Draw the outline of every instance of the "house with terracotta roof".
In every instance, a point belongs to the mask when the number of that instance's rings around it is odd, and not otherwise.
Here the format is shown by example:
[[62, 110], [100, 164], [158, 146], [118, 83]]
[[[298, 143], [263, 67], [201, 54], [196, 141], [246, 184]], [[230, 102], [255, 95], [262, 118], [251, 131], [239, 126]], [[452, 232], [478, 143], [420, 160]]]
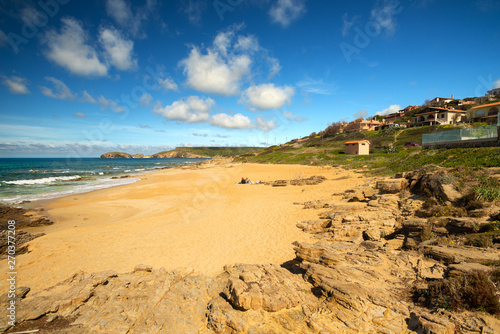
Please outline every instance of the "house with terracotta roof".
[[495, 103], [487, 104], [480, 105], [472, 108], [467, 111], [467, 120], [470, 122], [475, 122], [498, 123], [498, 114], [500, 110], [500, 101]]
[[344, 143], [345, 147], [345, 154], [362, 155], [369, 155], [370, 142], [367, 140], [358, 140], [356, 141], [349, 141]]
[[454, 99], [452, 98], [437, 97], [430, 101], [429, 100], [429, 105], [432, 106], [440, 105], [451, 102]]
[[466, 117], [467, 113], [466, 111], [450, 108], [432, 107], [428, 107], [423, 110], [413, 115], [413, 126], [436, 125], [451, 124], [455, 124], [466, 121]]
[[368, 121], [363, 119], [364, 118], [360, 118], [349, 123], [344, 127], [343, 131], [346, 132], [352, 132], [365, 130], [368, 131], [373, 131], [382, 124], [381, 122], [373, 120]]

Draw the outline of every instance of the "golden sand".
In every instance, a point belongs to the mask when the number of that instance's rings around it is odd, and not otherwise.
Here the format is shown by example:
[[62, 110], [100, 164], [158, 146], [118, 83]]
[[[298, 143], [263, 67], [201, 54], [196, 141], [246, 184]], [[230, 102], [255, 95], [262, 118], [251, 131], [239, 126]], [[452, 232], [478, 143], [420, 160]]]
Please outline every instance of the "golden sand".
[[[232, 164], [188, 169], [173, 168], [143, 175], [141, 180], [132, 184], [57, 199], [45, 204], [46, 211], [55, 224], [41, 228], [31, 228], [30, 232], [46, 232], [45, 236], [36, 239], [29, 243], [29, 253], [17, 257], [18, 286], [27, 286], [36, 292], [69, 277], [77, 271], [94, 272], [113, 269], [119, 273], [132, 271], [136, 264], [145, 264], [170, 270], [182, 267], [190, 267], [202, 274], [214, 276], [221, 272], [226, 264], [243, 263], [258, 264], [286, 262], [294, 258], [292, 242], [312, 242], [312, 237], [294, 226], [298, 220], [317, 219], [317, 210], [304, 210], [302, 206], [293, 203], [321, 199], [331, 199], [331, 194], [351, 188], [364, 181], [358, 174], [340, 169], [297, 165]], [[261, 184], [235, 185], [242, 177], [263, 181], [286, 179], [306, 178], [313, 175], [324, 175], [328, 180], [318, 185], [275, 187]], [[0, 261], [0, 272], [7, 273], [7, 261]]]

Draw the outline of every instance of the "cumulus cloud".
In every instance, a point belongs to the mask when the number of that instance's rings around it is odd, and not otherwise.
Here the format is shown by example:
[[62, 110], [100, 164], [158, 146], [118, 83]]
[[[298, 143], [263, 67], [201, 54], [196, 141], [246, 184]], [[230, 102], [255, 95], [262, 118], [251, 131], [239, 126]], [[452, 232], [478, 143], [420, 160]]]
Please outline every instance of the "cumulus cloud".
[[255, 121], [256, 125], [257, 128], [263, 131], [267, 132], [277, 127], [276, 122], [275, 124], [274, 120], [269, 120], [267, 121], [262, 118], [262, 116], [258, 116]]
[[7, 87], [12, 94], [19, 94], [23, 95], [25, 94], [29, 94], [30, 92], [27, 86], [28, 84], [28, 80], [24, 78], [16, 76], [6, 77], [8, 76], [1, 76], [2, 78], [2, 84]]
[[85, 118], [87, 117], [86, 114], [79, 112], [77, 112], [73, 114], [74, 117], [81, 118]]
[[269, 13], [273, 22], [282, 25], [283, 27], [287, 27], [294, 21], [301, 17], [306, 11], [304, 0], [279, 0], [270, 8]]
[[74, 100], [78, 94], [73, 93], [62, 81], [52, 77], [45, 77], [46, 80], [52, 83], [54, 87], [50, 88], [45, 86], [40, 87], [42, 94], [48, 97], [64, 100]]
[[147, 0], [144, 6], [132, 9], [129, 3], [124, 0], [106, 0], [106, 10], [109, 16], [113, 18], [117, 24], [131, 33], [135, 37], [139, 37], [143, 38], [146, 37], [142, 27], [144, 22], [147, 21], [154, 12], [157, 6], [157, 0]]
[[188, 56], [180, 62], [180, 66], [183, 67], [183, 71], [186, 76], [186, 83], [192, 88], [205, 93], [210, 93], [225, 96], [233, 96], [239, 94], [242, 82], [250, 75], [255, 60], [262, 60], [262, 64], [267, 66], [271, 76], [276, 75], [281, 68], [278, 60], [268, 55], [268, 51], [260, 46], [256, 37], [252, 36], [248, 36], [238, 35], [238, 31], [242, 28], [242, 25], [232, 25], [227, 31], [219, 32], [215, 37], [211, 46], [205, 49], [194, 46], [192, 47]]
[[385, 116], [391, 114], [391, 113], [395, 113], [402, 109], [400, 105], [392, 105], [387, 108], [381, 111], [376, 112], [375, 116], [376, 115]]
[[253, 110], [257, 109], [260, 110], [282, 109], [286, 105], [290, 105], [295, 92], [294, 88], [286, 86], [282, 87], [277, 87], [273, 84], [264, 84], [251, 86], [243, 93], [240, 103], [246, 103], [248, 109]]
[[495, 81], [494, 84], [494, 88], [500, 88], [500, 79], [499, 79]]
[[210, 98], [203, 99], [196, 96], [190, 96], [185, 100], [178, 100], [169, 105], [163, 107], [160, 105], [156, 105], [153, 111], [167, 119], [179, 122], [192, 123], [199, 123], [208, 122], [210, 118], [210, 114], [215, 103], [215, 101]]
[[223, 113], [218, 114], [214, 115], [210, 118], [210, 124], [221, 128], [232, 129], [248, 129], [253, 128], [252, 122], [248, 117], [243, 115], [239, 113], [234, 115], [230, 115]]
[[135, 70], [137, 67], [137, 60], [133, 58], [133, 49], [134, 43], [130, 40], [124, 38], [117, 29], [110, 28], [101, 28], [99, 35], [99, 40], [105, 52], [107, 58], [110, 64], [121, 70]]
[[[195, 46], [191, 51], [189, 57], [181, 61], [181, 64], [184, 68], [184, 72], [187, 77], [187, 84], [192, 88], [202, 92], [228, 96], [238, 94], [243, 76], [249, 73], [251, 61], [249, 55], [236, 55], [224, 58], [224, 54], [214, 50], [208, 50], [207, 54], [202, 54]], [[222, 50], [222, 44], [219, 44], [219, 50]]]
[[107, 75], [108, 69], [107, 65], [102, 62], [98, 57], [96, 50], [88, 42], [88, 38], [87, 34], [83, 29], [81, 23], [73, 18], [63, 18], [61, 31], [59, 33], [53, 30], [47, 32], [44, 39], [44, 43], [48, 47], [45, 51], [45, 55], [48, 59], [65, 68], [74, 74], [85, 76], [103, 76]]
[[164, 79], [159, 79], [159, 83], [162, 88], [168, 91], [169, 90], [178, 91], [178, 85], [170, 78], [166, 78]]
[[296, 115], [289, 111], [284, 111], [286, 112], [282, 112], [282, 116], [286, 119], [290, 121], [301, 122], [308, 120], [308, 118], [306, 117], [301, 117], [298, 115]]

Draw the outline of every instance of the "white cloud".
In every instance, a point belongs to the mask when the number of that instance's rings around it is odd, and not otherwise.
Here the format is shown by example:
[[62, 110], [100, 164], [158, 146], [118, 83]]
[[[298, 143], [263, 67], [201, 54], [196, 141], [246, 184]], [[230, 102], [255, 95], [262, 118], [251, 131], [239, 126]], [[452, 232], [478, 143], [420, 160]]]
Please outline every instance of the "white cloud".
[[157, 5], [157, 0], [147, 0], [144, 6], [132, 9], [129, 3], [124, 0], [106, 0], [106, 11], [115, 21], [119, 25], [131, 33], [135, 37], [145, 38], [147, 36], [143, 31], [142, 26], [144, 22], [151, 18], [151, 16], [154, 12]]
[[81, 102], [92, 103], [97, 103], [97, 101], [86, 91], [84, 91], [82, 95], [83, 95], [81, 99], [80, 100]]
[[278, 0], [271, 8], [269, 12], [273, 22], [280, 24], [284, 27], [288, 26], [295, 20], [302, 16], [306, 11], [304, 0]]
[[289, 111], [286, 111], [282, 112], [283, 117], [290, 121], [301, 122], [308, 120], [308, 118], [306, 117], [301, 117], [298, 115], [296, 115]]
[[499, 79], [495, 81], [494, 84], [494, 88], [500, 88], [500, 79]]
[[51, 82], [54, 86], [54, 89], [43, 86], [40, 87], [42, 94], [48, 97], [65, 100], [74, 100], [77, 95], [70, 90], [62, 81], [52, 77], [45, 77], [46, 80]]
[[112, 65], [121, 70], [135, 70], [137, 67], [137, 60], [133, 58], [133, 49], [134, 43], [130, 40], [125, 39], [118, 30], [112, 28], [110, 29], [101, 29], [99, 35], [99, 40], [106, 54], [108, 60]]
[[166, 90], [169, 90], [178, 91], [178, 85], [170, 78], [166, 78], [164, 79], [159, 79], [159, 82], [160, 86]]
[[376, 112], [375, 116], [376, 115], [385, 116], [391, 114], [391, 113], [395, 113], [402, 109], [400, 105], [392, 105], [387, 108], [381, 111]]
[[249, 56], [245, 55], [234, 56], [224, 59], [223, 56], [214, 50], [210, 50], [205, 54], [200, 54], [200, 52], [195, 46], [191, 51], [189, 57], [181, 61], [181, 65], [184, 66], [184, 72], [187, 77], [187, 84], [192, 88], [202, 92], [228, 96], [238, 94], [240, 89], [240, 82], [244, 76], [250, 72], [250, 67], [251, 61]]
[[248, 129], [253, 128], [251, 121], [248, 117], [243, 115], [239, 113], [234, 115], [230, 115], [223, 113], [218, 114], [214, 115], [210, 118], [210, 124], [221, 128], [234, 129]]
[[79, 112], [77, 112], [73, 114], [74, 117], [81, 118], [85, 118], [87, 117], [86, 114]]
[[276, 58], [270, 57], [269, 56], [268, 61], [270, 68], [270, 73], [268, 78], [270, 79], [271, 78], [278, 74], [282, 68], [282, 67], [280, 64], [278, 59]]
[[381, 30], [385, 30], [385, 32], [389, 34], [394, 34], [396, 25], [394, 16], [401, 10], [400, 4], [399, 2], [391, 0], [378, 0], [375, 7], [371, 10], [371, 19], [375, 21], [379, 26]]
[[196, 96], [190, 96], [185, 100], [178, 100], [169, 105], [163, 107], [160, 105], [156, 105], [153, 111], [167, 119], [179, 122], [194, 123], [201, 123], [209, 121], [212, 106], [215, 106], [215, 101], [210, 98], [203, 99]]
[[2, 76], [2, 84], [7, 87], [12, 94], [29, 94], [30, 92], [28, 88], [27, 87], [28, 83], [27, 79], [16, 76], [6, 77], [8, 76]]
[[253, 36], [240, 36], [242, 35], [238, 36], [238, 40], [235, 46], [236, 49], [243, 51], [255, 52], [259, 50], [260, 47], [257, 39]]
[[141, 105], [146, 106], [150, 105], [153, 99], [152, 95], [148, 93], [145, 93], [140, 97], [139, 102]]
[[110, 108], [119, 113], [124, 112], [126, 109], [118, 104], [114, 101], [110, 99], [108, 99], [101, 95], [98, 99], [98, 103], [101, 107], [102, 109], [106, 109]]
[[274, 129], [277, 126], [274, 120], [265, 121], [262, 117], [263, 116], [258, 116], [256, 119], [256, 127], [261, 130], [267, 132]]
[[6, 46], [9, 41], [9, 40], [6, 34], [1, 29], [0, 32], [0, 47]]
[[263, 85], [250, 86], [243, 94], [240, 103], [246, 103], [248, 108], [252, 111], [256, 109], [261, 110], [282, 109], [285, 104], [290, 106], [292, 98], [296, 91], [291, 87], [286, 86], [282, 87], [277, 87], [273, 84], [261, 84]]
[[107, 65], [101, 62], [97, 55], [96, 51], [92, 46], [87, 43], [87, 34], [83, 29], [80, 23], [73, 18], [63, 18], [61, 32], [59, 33], [53, 30], [49, 31], [45, 36], [44, 42], [48, 48], [45, 52], [45, 56], [59, 65], [65, 68], [74, 74], [85, 76], [106, 76], [108, 70]]

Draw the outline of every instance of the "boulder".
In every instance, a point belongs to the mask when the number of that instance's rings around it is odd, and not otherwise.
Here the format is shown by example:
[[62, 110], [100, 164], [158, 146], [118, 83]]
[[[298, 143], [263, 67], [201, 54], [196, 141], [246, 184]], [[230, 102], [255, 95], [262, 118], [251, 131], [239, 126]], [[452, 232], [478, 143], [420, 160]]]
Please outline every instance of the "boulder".
[[377, 188], [380, 192], [390, 194], [394, 194], [400, 192], [400, 191], [408, 186], [408, 183], [406, 179], [387, 179], [389, 180], [385, 180], [377, 181], [376, 186], [376, 190]]

